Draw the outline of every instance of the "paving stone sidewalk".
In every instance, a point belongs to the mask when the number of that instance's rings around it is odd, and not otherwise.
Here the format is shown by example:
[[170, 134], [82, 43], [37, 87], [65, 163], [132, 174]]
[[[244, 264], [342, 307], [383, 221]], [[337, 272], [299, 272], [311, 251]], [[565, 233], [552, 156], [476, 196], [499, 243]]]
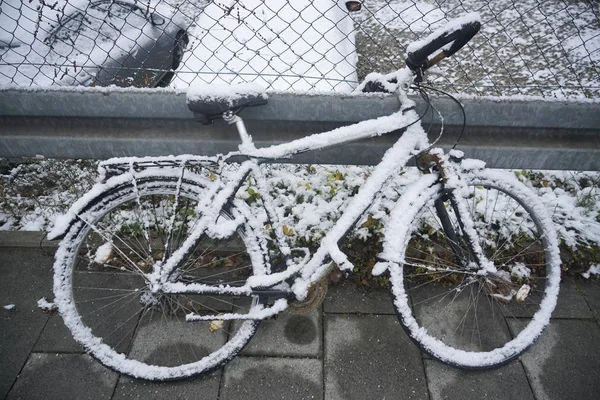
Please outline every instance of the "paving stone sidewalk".
[[238, 399], [563, 399], [593, 399], [600, 393], [600, 283], [571, 278], [565, 280], [553, 320], [539, 341], [518, 360], [496, 370], [480, 372], [463, 371], [443, 365], [421, 353], [405, 334], [391, 307], [391, 298], [387, 290], [360, 290], [346, 284], [331, 287], [322, 308], [307, 314], [282, 314], [277, 320], [264, 322], [256, 336], [243, 353], [223, 368], [207, 376], [182, 382], [157, 384], [133, 380], [105, 368], [83, 353], [63, 325], [60, 316], [43, 314], [36, 303], [43, 295], [52, 300], [52, 248], [12, 247], [21, 243], [14, 243], [11, 247], [0, 247], [0, 306], [15, 304], [13, 311], [0, 308], [2, 319], [0, 327], [0, 399], [113, 399], [132, 398], [233, 400]]

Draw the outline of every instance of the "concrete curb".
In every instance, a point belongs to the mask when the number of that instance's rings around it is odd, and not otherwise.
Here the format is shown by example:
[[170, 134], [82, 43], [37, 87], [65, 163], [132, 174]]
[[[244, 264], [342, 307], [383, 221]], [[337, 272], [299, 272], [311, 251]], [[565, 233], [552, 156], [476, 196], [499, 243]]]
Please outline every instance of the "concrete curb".
[[47, 233], [42, 231], [0, 231], [0, 248], [5, 247], [28, 248], [55, 249], [58, 247], [59, 241], [50, 241], [45, 239]]

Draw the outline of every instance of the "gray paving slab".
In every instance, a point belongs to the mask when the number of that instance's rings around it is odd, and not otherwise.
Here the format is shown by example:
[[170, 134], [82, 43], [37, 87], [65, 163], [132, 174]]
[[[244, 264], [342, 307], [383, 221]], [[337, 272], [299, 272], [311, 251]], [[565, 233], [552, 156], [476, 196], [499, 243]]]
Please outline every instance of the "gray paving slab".
[[325, 399], [428, 399], [423, 362], [420, 352], [404, 332], [395, 316], [385, 315], [325, 315]]
[[586, 302], [585, 298], [575, 279], [571, 276], [562, 277], [557, 305], [552, 315], [553, 318], [591, 318], [593, 315], [589, 306]]
[[32, 353], [6, 400], [21, 399], [36, 399], [53, 400], [76, 399], [80, 400], [87, 399], [97, 400], [102, 399], [110, 399], [117, 381], [118, 375], [114, 372], [104, 367], [87, 355], [75, 354]]
[[475, 286], [471, 286], [465, 290], [458, 292], [450, 292], [448, 287], [442, 284], [418, 285], [409, 293], [412, 302], [415, 316], [420, 325], [428, 330], [429, 334], [441, 340], [448, 345], [465, 350], [479, 351], [483, 348], [490, 350], [503, 345], [512, 338], [505, 321], [503, 306], [496, 302], [487, 301], [485, 296], [476, 291]]
[[[0, 272], [4, 285], [0, 293], [0, 306], [15, 304], [13, 311], [0, 308], [2, 320], [0, 332], [0, 398], [17, 399], [110, 398], [114, 391], [114, 398], [175, 398], [238, 399], [323, 398], [327, 399], [380, 398], [428, 398], [427, 382], [431, 399], [446, 398], [530, 398], [533, 391], [536, 399], [595, 398], [600, 389], [597, 378], [600, 374], [600, 281], [567, 278], [563, 281], [555, 318], [537, 343], [517, 361], [497, 370], [481, 372], [464, 372], [423, 357], [398, 324], [388, 290], [359, 289], [347, 284], [332, 286], [324, 304], [325, 316], [318, 311], [303, 315], [283, 314], [276, 320], [266, 322], [246, 351], [222, 369], [207, 376], [176, 383], [157, 384], [120, 377], [84, 354], [72, 354], [82, 350], [71, 338], [58, 315], [49, 316], [38, 309], [37, 300], [43, 296], [52, 299], [52, 257], [38, 247], [23, 248], [7, 247], [0, 244]], [[144, 325], [132, 348], [135, 355], [143, 359], [172, 350], [172, 340], [164, 338], [163, 331]], [[209, 342], [198, 341], [198, 326], [185, 325], [177, 329], [184, 341], [213, 347], [222, 344], [223, 332], [212, 334]], [[153, 354], [147, 353], [148, 343], [163, 342]], [[524, 319], [508, 321], [514, 331]], [[325, 341], [320, 333], [325, 328]]]
[[224, 400], [251, 399], [267, 400], [272, 399], [287, 399], [296, 400], [309, 399], [314, 400], [323, 399], [322, 371], [322, 360], [300, 358], [250, 357], [238, 357], [225, 367], [223, 384], [221, 388], [220, 399]]
[[317, 309], [305, 314], [281, 313], [274, 319], [263, 321], [260, 325], [256, 334], [241, 354], [248, 355], [291, 356], [320, 357], [322, 350], [322, 330], [321, 311]]
[[138, 380], [122, 376], [120, 377], [114, 393], [113, 400], [128, 399], [190, 399], [217, 400], [221, 375], [221, 370], [220, 370], [206, 376], [188, 379], [184, 381], [170, 382], [150, 382]]
[[[571, 276], [564, 276], [561, 281], [559, 295], [557, 305], [552, 314], [552, 318], [590, 318], [593, 316], [591, 311], [580, 288], [577, 286], [576, 279]], [[508, 317], [529, 318], [533, 317], [533, 314], [539, 310], [539, 303], [543, 294], [543, 288], [541, 287], [536, 290], [531, 292], [527, 301], [523, 303], [512, 301], [504, 307], [504, 314]]]
[[446, 365], [434, 360], [425, 360], [425, 365], [430, 396], [431, 400], [450, 399], [484, 399], [497, 400], [510, 399], [531, 400], [535, 399], [523, 367], [518, 360], [507, 365], [493, 370], [477, 371], [465, 371]]
[[576, 282], [577, 287], [580, 292], [585, 299], [588, 305], [591, 309], [594, 314], [596, 319], [600, 319], [600, 279], [596, 278], [585, 280], [581, 279]]
[[324, 311], [327, 313], [356, 313], [379, 314], [396, 314], [392, 304], [392, 298], [389, 289], [361, 288], [357, 288], [352, 282], [345, 282], [337, 285], [330, 285], [324, 304]]
[[144, 283], [142, 278], [136, 274], [121, 272], [116, 273], [79, 270], [72, 274], [73, 299], [84, 324], [92, 329], [93, 333], [104, 340], [108, 345], [113, 346], [120, 352], [125, 352], [129, 347], [138, 320], [134, 316], [139, 312], [140, 304], [138, 300], [140, 292], [135, 290], [143, 287]]
[[[1, 320], [0, 327], [0, 398], [6, 396], [21, 369], [24, 365], [48, 318], [37, 306], [37, 302], [43, 295], [51, 299], [52, 291], [52, 270], [53, 258], [42, 254], [38, 249], [24, 248], [19, 249], [0, 247], [0, 275], [2, 282], [2, 288], [0, 292], [0, 314]], [[5, 310], [6, 305], [15, 305], [12, 310]]]
[[220, 348], [227, 341], [228, 329], [221, 329], [211, 333], [207, 322], [194, 323], [186, 322], [185, 319], [174, 317], [167, 319], [160, 313], [154, 313], [147, 316], [140, 322], [136, 330], [136, 334], [132, 341], [130, 353], [131, 358], [152, 364], [175, 366], [196, 361]]
[[[521, 356], [521, 359], [533, 390], [537, 399], [590, 399], [597, 398], [600, 391], [600, 345], [600, 329], [594, 321], [569, 319], [554, 319], [546, 328], [543, 334], [533, 346]], [[528, 321], [520, 320], [509, 321], [512, 329], [518, 324], [524, 324]]]
[[48, 320], [41, 333], [33, 349], [34, 352], [56, 352], [83, 353], [84, 351], [82, 347], [73, 339], [71, 333], [64, 324], [62, 318], [58, 313], [54, 313]]

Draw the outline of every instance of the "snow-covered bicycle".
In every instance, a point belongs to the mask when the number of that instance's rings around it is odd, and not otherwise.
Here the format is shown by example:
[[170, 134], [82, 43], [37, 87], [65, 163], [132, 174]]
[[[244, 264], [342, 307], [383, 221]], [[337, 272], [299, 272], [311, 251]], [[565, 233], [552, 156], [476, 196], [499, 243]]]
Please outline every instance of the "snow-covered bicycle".
[[[413, 156], [423, 174], [387, 211], [382, 251], [372, 271], [374, 275], [387, 274], [399, 319], [408, 334], [424, 351], [445, 362], [463, 368], [490, 368], [517, 358], [539, 336], [556, 304], [560, 275], [558, 241], [553, 225], [541, 201], [511, 174], [484, 169], [481, 161], [464, 159], [460, 151], [447, 152], [432, 147], [420, 122], [421, 118], [407, 94], [412, 89], [428, 100], [422, 81], [423, 71], [460, 49], [480, 28], [478, 15], [468, 14], [409, 47], [407, 68], [362, 85], [394, 92], [399, 96], [401, 108], [391, 115], [264, 148], [256, 148], [239, 114], [243, 108], [267, 103], [267, 95], [252, 83], [229, 87], [206, 85], [188, 90], [188, 105], [205, 123], [221, 118], [236, 127], [242, 140], [238, 151], [213, 157], [181, 156], [111, 159], [100, 164], [102, 179], [57, 222], [50, 237], [63, 238], [56, 255], [54, 283], [55, 303], [74, 337], [88, 353], [108, 367], [131, 376], [153, 380], [179, 379], [208, 372], [231, 360], [250, 341], [260, 322], [290, 308], [301, 311], [315, 308], [322, 299], [332, 267], [348, 271], [354, 267], [338, 246], [345, 234], [363, 222], [375, 200]], [[290, 228], [282, 223], [261, 166], [263, 162], [400, 130], [404, 130], [339, 216], [313, 253], [306, 248], [291, 248], [286, 236]]]

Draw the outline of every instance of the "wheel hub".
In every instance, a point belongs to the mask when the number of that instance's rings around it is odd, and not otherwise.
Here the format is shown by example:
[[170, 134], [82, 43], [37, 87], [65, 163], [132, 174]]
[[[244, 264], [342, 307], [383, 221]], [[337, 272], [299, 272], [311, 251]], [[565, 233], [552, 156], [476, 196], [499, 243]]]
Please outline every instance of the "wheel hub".
[[157, 292], [153, 292], [150, 290], [145, 290], [141, 295], [139, 299], [140, 303], [141, 304], [147, 307], [154, 307], [158, 306], [163, 302], [165, 295], [161, 293]]

